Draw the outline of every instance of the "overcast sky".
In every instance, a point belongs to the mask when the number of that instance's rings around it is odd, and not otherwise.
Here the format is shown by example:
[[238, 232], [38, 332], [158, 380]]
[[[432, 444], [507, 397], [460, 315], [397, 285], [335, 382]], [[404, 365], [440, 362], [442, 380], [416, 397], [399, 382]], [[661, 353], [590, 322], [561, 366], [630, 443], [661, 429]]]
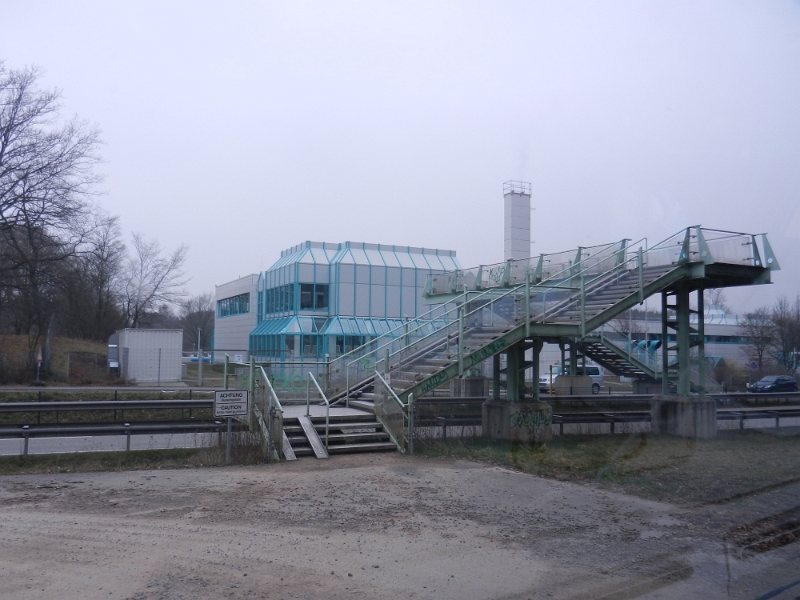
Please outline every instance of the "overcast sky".
[[63, 90], [65, 112], [97, 124], [103, 132], [103, 208], [120, 216], [126, 235], [136, 230], [159, 240], [166, 249], [188, 244], [189, 291], [197, 294], [241, 275], [268, 268], [284, 249], [306, 240], [338, 242], [347, 240], [454, 249], [463, 267], [503, 260], [503, 181], [514, 179], [532, 181], [532, 253], [551, 252], [627, 238], [647, 237], [652, 244], [689, 225], [768, 234], [783, 270], [773, 275], [774, 286], [728, 293], [729, 302], [740, 311], [800, 293], [800, 8], [798, 0], [755, 1], [451, 2], [298, 2], [144, 2], [0, 0], [0, 55], [10, 69], [36, 64], [44, 69], [43, 86]]

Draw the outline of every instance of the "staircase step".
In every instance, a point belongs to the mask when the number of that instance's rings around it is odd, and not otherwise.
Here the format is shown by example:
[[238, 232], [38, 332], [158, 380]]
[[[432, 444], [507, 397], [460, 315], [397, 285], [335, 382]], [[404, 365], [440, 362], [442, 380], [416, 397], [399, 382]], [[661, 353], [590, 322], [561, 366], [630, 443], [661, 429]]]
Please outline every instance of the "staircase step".
[[[352, 414], [348, 415], [331, 415], [329, 419], [331, 426], [335, 425], [352, 423], [357, 422], [375, 422], [375, 417], [371, 414]], [[311, 416], [311, 421], [315, 424], [325, 424], [325, 416]]]
[[[355, 433], [333, 433], [329, 434], [329, 442], [332, 446], [335, 442], [337, 446], [343, 443], [366, 441], [372, 440], [375, 441], [379, 440], [384, 441], [388, 441], [390, 438], [389, 434], [381, 430], [382, 431]], [[324, 441], [324, 433], [321, 437]]]
[[[333, 430], [342, 431], [352, 429], [367, 429], [382, 428], [382, 426], [379, 422], [375, 421], [373, 416], [373, 421], [367, 421], [344, 423], [329, 424], [329, 430]], [[324, 421], [322, 422], [315, 422], [314, 425], [318, 433], [324, 432], [325, 426]]]
[[364, 400], [350, 400], [350, 406], [356, 408], [368, 411], [374, 414], [375, 410], [373, 398], [368, 401]]
[[377, 442], [375, 443], [348, 444], [339, 446], [331, 446], [328, 451], [332, 454], [339, 454], [353, 452], [364, 452], [387, 451], [397, 451], [397, 446], [391, 442]]

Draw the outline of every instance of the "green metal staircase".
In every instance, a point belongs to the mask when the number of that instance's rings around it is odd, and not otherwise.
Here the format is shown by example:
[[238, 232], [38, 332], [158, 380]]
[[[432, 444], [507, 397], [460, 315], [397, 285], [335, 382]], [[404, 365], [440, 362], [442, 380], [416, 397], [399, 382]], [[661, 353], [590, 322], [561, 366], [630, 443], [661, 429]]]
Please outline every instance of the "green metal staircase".
[[656, 380], [659, 375], [653, 367], [642, 362], [633, 354], [601, 336], [587, 336], [581, 340], [579, 348], [581, 353], [606, 369], [615, 375], [645, 380]]
[[[688, 311], [688, 292], [721, 287], [770, 283], [770, 272], [779, 268], [765, 235], [743, 234], [689, 227], [650, 248], [644, 239], [632, 243], [628, 240], [572, 251], [430, 276], [424, 295], [434, 307], [428, 313], [374, 340], [368, 344], [327, 363], [325, 373], [319, 375], [331, 404], [374, 402], [376, 416], [402, 450], [409, 444], [408, 424], [413, 422], [413, 401], [490, 358], [527, 339], [576, 344], [584, 354], [615, 373], [638, 378], [656, 379], [659, 373], [596, 333], [603, 325], [653, 295], [661, 293], [666, 307], [667, 294], [680, 294]], [[691, 333], [685, 325], [679, 335], [680, 343], [661, 351], [667, 353], [663, 365], [669, 369], [669, 354], [682, 344], [684, 356], [690, 344]], [[688, 389], [688, 373], [681, 384]]]

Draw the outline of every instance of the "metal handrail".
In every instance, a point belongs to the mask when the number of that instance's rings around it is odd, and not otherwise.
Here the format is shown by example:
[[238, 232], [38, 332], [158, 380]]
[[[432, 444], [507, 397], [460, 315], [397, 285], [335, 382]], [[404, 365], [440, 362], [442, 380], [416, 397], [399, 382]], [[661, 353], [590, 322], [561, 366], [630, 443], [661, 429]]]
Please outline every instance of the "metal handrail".
[[264, 370], [263, 366], [259, 365], [259, 369], [261, 370], [264, 380], [269, 391], [274, 401], [276, 409], [282, 413], [284, 412], [282, 406], [276, 393], [272, 385], [269, 377]]
[[[544, 287], [559, 287], [558, 285], [550, 286], [544, 283], [555, 280], [562, 281], [580, 276], [588, 269], [594, 267], [594, 264], [574, 273], [575, 264], [558, 272], [534, 285], [527, 282], [519, 284], [511, 288], [497, 297], [497, 288], [492, 288], [485, 290], [480, 294], [471, 298], [473, 302], [485, 294], [491, 294], [493, 297], [489, 304], [493, 304], [525, 288], [532, 290], [536, 289], [540, 284]], [[418, 338], [408, 346], [390, 355], [390, 357], [407, 348], [417, 344], [441, 331], [442, 327], [421, 338]], [[484, 309], [486, 306], [482, 306], [464, 314], [464, 318]], [[612, 271], [620, 268], [620, 264], [613, 267], [597, 276], [600, 277]], [[456, 306], [443, 314], [443, 316], [455, 311], [458, 312], [462, 307]], [[559, 280], [559, 276], [569, 272], [569, 277]], [[475, 291], [462, 293], [461, 296], [468, 296]], [[646, 242], [646, 238], [643, 238], [635, 243]], [[560, 287], [560, 289], [578, 289], [580, 288]], [[612, 247], [618, 241], [613, 244], [609, 244], [605, 247]], [[448, 327], [451, 323], [447, 323], [444, 327]]]
[[[349, 406], [349, 394], [350, 390], [349, 381], [349, 370], [352, 365], [357, 363], [363, 359], [380, 351], [395, 342], [398, 336], [393, 336], [390, 340], [374, 348], [370, 351], [359, 356], [346, 364], [345, 368], [346, 390], [346, 401]], [[444, 328], [448, 325], [446, 316], [451, 313], [459, 311], [457, 306], [442, 313], [440, 317], [434, 320], [430, 320], [421, 325], [417, 325], [414, 329], [408, 329], [404, 331], [403, 337], [409, 337], [424, 327], [441, 320], [445, 321]], [[470, 291], [460, 294], [457, 298], [453, 299], [452, 303], [457, 303], [459, 298], [465, 297], [465, 301], [468, 300], [474, 301], [485, 295], [495, 295], [497, 291], [494, 288], [485, 290], [474, 296], [475, 291]], [[408, 346], [416, 344], [419, 341], [441, 330], [442, 326], [422, 338], [418, 338]], [[367, 344], [362, 345], [358, 348], [363, 348], [381, 338], [390, 335], [390, 331], [376, 338]], [[343, 359], [347, 354], [338, 357], [335, 360]], [[438, 309], [433, 309], [426, 314], [428, 314]], [[354, 352], [359, 349], [354, 349], [350, 354]], [[408, 326], [404, 323], [403, 328]], [[395, 328], [393, 332], [400, 328]], [[471, 299], [468, 296], [473, 295]]]
[[[437, 309], [433, 309], [415, 320], [417, 326], [407, 330], [408, 324], [401, 325], [328, 363], [328, 368], [337, 361], [344, 361], [347, 357], [359, 352], [382, 338], [391, 337], [389, 341], [378, 345], [371, 350], [345, 363], [346, 394], [345, 401], [349, 403], [350, 387], [350, 368], [359, 361], [375, 354], [395, 342], [397, 335], [393, 335], [403, 329], [403, 336], [410, 336], [438, 320], [448, 321], [448, 316], [459, 310], [458, 306], [440, 314], [439, 318], [425, 321], [424, 324], [419, 324], [423, 317], [430, 315]], [[510, 288], [512, 293], [526, 287], [532, 291], [542, 288], [554, 288], [563, 290], [580, 291], [583, 296], [584, 289], [563, 285], [563, 281], [569, 281], [579, 278], [583, 279], [587, 271], [596, 267], [598, 263], [594, 262], [585, 267], [587, 260], [598, 255], [595, 253], [534, 284], [529, 281]], [[665, 247], [667, 243], [675, 239], [681, 232], [677, 232], [657, 244], [651, 248], [647, 248], [647, 237], [631, 243], [629, 239], [624, 239], [617, 242], [589, 247], [588, 249], [600, 248], [602, 252], [607, 251], [627, 253], [639, 244], [645, 247], [644, 253]], [[476, 301], [485, 295], [496, 295], [497, 287], [480, 290], [466, 290], [452, 301], [456, 302], [460, 299]], [[632, 263], [639, 260], [639, 254], [633, 254], [626, 259], [592, 278], [590, 282]], [[415, 345], [441, 331], [443, 327], [449, 327], [449, 322], [423, 337], [414, 340], [409, 346]], [[509, 295], [508, 291], [499, 297], [494, 297], [491, 304]], [[528, 280], [530, 276], [530, 259], [522, 259], [528, 262]], [[546, 257], [562, 253], [540, 255], [542, 260]], [[464, 315], [466, 317], [483, 308], [482, 307]], [[688, 232], [693, 227], [685, 228], [682, 232]], [[611, 258], [614, 254], [610, 254], [607, 258]], [[454, 273], [462, 270], [448, 272]], [[399, 350], [391, 355], [396, 355]]]
[[53, 412], [61, 412], [106, 410], [144, 410], [199, 409], [213, 408], [213, 400], [142, 400], [120, 401], [59, 401], [37, 402], [18, 402], [0, 403], [0, 413]]
[[[639, 246], [639, 251], [603, 272], [598, 274], [590, 279], [589, 284], [611, 273], [624, 269], [635, 262], [639, 268], [643, 268], [645, 253], [665, 248], [667, 244], [673, 241], [683, 232], [685, 239], [693, 227], [688, 227], [666, 238], [654, 246], [647, 248], [647, 238], [642, 238], [631, 244], [621, 248], [627, 253], [633, 248]], [[597, 266], [593, 264], [575, 272], [575, 264], [561, 271], [538, 284], [532, 285], [527, 281], [522, 284], [518, 284], [499, 296], [494, 297], [489, 304], [494, 304], [512, 294], [516, 294], [524, 288], [529, 301], [531, 291], [535, 291], [539, 285], [548, 281], [552, 281], [562, 274], [569, 273], [563, 280], [567, 281], [581, 278], [581, 284], [579, 292], [582, 307], [585, 301], [586, 287], [585, 274], [587, 270]], [[443, 327], [423, 337], [417, 339], [406, 347], [396, 351], [389, 356], [389, 360], [401, 352], [407, 351], [410, 347], [418, 345], [432, 336], [440, 334]], [[482, 306], [462, 315], [464, 319], [487, 307]], [[570, 294], [569, 298], [564, 301], [567, 303], [574, 301], [576, 294]], [[582, 315], [581, 325], [585, 328], [585, 316]], [[389, 370], [391, 366], [387, 364], [385, 369]], [[648, 249], [642, 251], [641, 245]], [[543, 318], [542, 314], [535, 317]], [[449, 322], [445, 327], [449, 327]]]
[[[582, 276], [586, 270], [594, 267], [596, 265], [591, 265], [580, 270], [576, 274], [575, 270], [575, 264], [554, 274], [548, 278], [533, 286], [528, 282], [520, 284], [510, 288], [504, 293], [496, 297], [497, 292], [497, 288], [492, 288], [483, 293], [490, 293], [494, 296], [489, 304], [493, 304], [511, 295], [514, 295], [525, 287], [531, 292], [541, 285], [545, 283], [545, 287], [551, 287], [544, 282], [559, 280], [559, 276], [569, 272], [569, 277], [562, 279], [562, 281]], [[407, 350], [410, 347], [416, 345], [430, 337], [440, 332], [442, 327], [421, 338], [417, 339], [406, 347], [391, 354], [389, 358], [396, 355], [400, 352]], [[625, 261], [598, 275], [592, 281], [616, 270], [619, 270], [627, 261]], [[486, 308], [484, 305], [462, 315], [464, 319]], [[453, 311], [458, 311], [461, 307], [456, 307], [445, 313], [448, 314]], [[634, 244], [646, 243], [646, 238], [643, 238]], [[612, 243], [606, 246], [609, 247], [614, 245]], [[566, 288], [559, 289], [574, 289], [570, 287]], [[465, 292], [464, 296], [470, 292]], [[444, 326], [449, 327], [449, 323]], [[476, 296], [473, 301], [478, 298]], [[638, 256], [633, 257], [638, 259]]]
[[405, 411], [407, 407], [407, 405], [403, 403], [391, 387], [386, 381], [383, 376], [379, 373], [376, 368], [375, 373], [379, 379], [383, 384], [387, 390], [400, 407]]
[[[586, 247], [580, 247], [554, 253], [543, 254], [526, 258], [470, 267], [466, 269], [458, 269], [436, 274], [430, 274], [428, 277], [429, 280], [433, 277], [445, 275], [453, 275], [457, 276], [472, 271], [492, 270], [504, 267], [509, 264], [518, 264], [527, 263], [529, 269], [532, 261], [549, 262], [549, 257], [574, 253], [577, 257], [582, 252], [600, 249], [600, 252], [614, 248], [614, 247], [630, 240], [624, 239], [618, 241]], [[582, 258], [576, 261], [571, 265], [567, 269], [573, 269], [588, 259], [593, 258], [595, 254], [590, 254], [586, 258]], [[561, 273], [566, 269], [562, 269]]]
[[[393, 329], [388, 332], [353, 350], [338, 357], [328, 365], [329, 370], [333, 362], [339, 361], [382, 338], [387, 336], [404, 328], [404, 336], [409, 336], [423, 328], [438, 320], [448, 321], [446, 316], [461, 309], [458, 305], [441, 314], [436, 320], [432, 319], [412, 329], [405, 329], [409, 324], [404, 324]], [[512, 288], [507, 292], [497, 297], [497, 288], [495, 287], [478, 290], [466, 290], [454, 298], [449, 302], [458, 304], [459, 298], [464, 298], [464, 301], [474, 301], [478, 300], [483, 296], [494, 296], [492, 303], [503, 298], [512, 292], [526, 286], [530, 286], [529, 282]], [[391, 336], [391, 340], [376, 347], [364, 354], [359, 355], [358, 357], [346, 364], [345, 368], [346, 390], [345, 400], [349, 404], [349, 394], [350, 390], [349, 381], [349, 370], [352, 365], [367, 357], [376, 353], [390, 345], [395, 341], [398, 336]], [[542, 280], [537, 285], [546, 285], [545, 282], [556, 280], [557, 281], [564, 281], [558, 277], [563, 274], [570, 273], [568, 279], [578, 276], [586, 270], [594, 267], [596, 265], [590, 265], [575, 273], [575, 267], [583, 262], [582, 261], [565, 268]], [[582, 249], [591, 249], [596, 248], [611, 249], [620, 244], [620, 250], [614, 250], [614, 253], [624, 249], [623, 242], [628, 242], [631, 240], [626, 239], [615, 242]], [[427, 335], [417, 339], [408, 346], [414, 345], [423, 340], [440, 331], [442, 326]], [[426, 313], [422, 317], [429, 315], [438, 309], [432, 309]], [[563, 289], [572, 289], [557, 285], [553, 285], [552, 287]], [[565, 253], [565, 252], [542, 255], [542, 257]], [[419, 323], [421, 316], [414, 320]], [[444, 327], [448, 327], [449, 323], [445, 323]], [[641, 239], [646, 243], [646, 238]], [[527, 269], [530, 271], [530, 264]]]
[[[325, 448], [328, 449], [329, 441], [329, 427], [330, 403], [319, 385], [311, 372], [309, 370], [308, 375], [309, 381], [313, 382], [319, 392], [322, 399], [326, 407], [325, 436]], [[310, 384], [307, 383], [307, 409], [306, 416], [310, 416]]]
[[[404, 404], [381, 374], [376, 369], [375, 374], [379, 380], [384, 386], [390, 395], [400, 407], [405, 421], [408, 425], [409, 432], [408, 437], [408, 451], [412, 456], [414, 452], [414, 402], [413, 394], [409, 394], [408, 399], [408, 403]], [[389, 428], [384, 425], [384, 429], [390, 436], [396, 445], [402, 450], [401, 446], [394, 438]], [[376, 410], [376, 418], [380, 419]]]

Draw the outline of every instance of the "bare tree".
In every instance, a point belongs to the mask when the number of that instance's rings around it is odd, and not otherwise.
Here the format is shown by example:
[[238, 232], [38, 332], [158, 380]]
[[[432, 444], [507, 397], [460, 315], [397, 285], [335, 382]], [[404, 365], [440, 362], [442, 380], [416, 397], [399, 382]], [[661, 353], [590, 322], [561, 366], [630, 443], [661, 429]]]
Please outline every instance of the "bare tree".
[[76, 254], [91, 228], [90, 198], [93, 184], [100, 180], [93, 170], [99, 159], [95, 153], [100, 140], [97, 129], [75, 119], [65, 122], [58, 120], [60, 92], [39, 89], [36, 84], [41, 75], [36, 68], [10, 70], [0, 61], [0, 277], [4, 298], [13, 300], [12, 307], [16, 307], [19, 331], [29, 336], [29, 365], [33, 364], [35, 352], [52, 321], [55, 307], [54, 294], [67, 268], [67, 261]]
[[[62, 124], [57, 121], [60, 92], [39, 90], [36, 83], [41, 74], [37, 68], [9, 70], [0, 62], [0, 231], [38, 229], [46, 233], [58, 252], [50, 252], [52, 261], [72, 255], [87, 233], [89, 212], [88, 199], [98, 178], [93, 169], [99, 161], [96, 151], [100, 135], [96, 128], [74, 119]], [[4, 268], [14, 268], [18, 265], [13, 261], [5, 263]]]
[[776, 363], [785, 369], [787, 373], [793, 374], [797, 369], [797, 359], [800, 348], [800, 296], [798, 296], [792, 304], [786, 297], [779, 297], [772, 310], [771, 318], [775, 328], [775, 335], [772, 347], [772, 352]]
[[104, 215], [99, 217], [96, 226], [89, 238], [89, 246], [82, 262], [88, 276], [92, 298], [92, 313], [94, 324], [94, 335], [104, 337], [109, 334], [109, 328], [117, 323], [119, 306], [122, 293], [123, 263], [125, 256], [125, 246], [122, 240], [118, 217]]
[[132, 235], [132, 252], [127, 261], [125, 283], [123, 294], [123, 303], [128, 325], [135, 328], [139, 326], [146, 313], [163, 304], [174, 304], [184, 297], [185, 293], [181, 288], [186, 282], [182, 268], [185, 262], [188, 249], [184, 244], [168, 255], [163, 257], [162, 249], [156, 240], [148, 240], [138, 233]]
[[205, 350], [209, 350], [211, 345], [211, 337], [214, 325], [214, 302], [212, 293], [206, 293], [187, 298], [181, 305], [181, 320], [184, 333], [184, 343], [185, 349], [190, 349], [198, 342], [197, 338], [198, 330], [200, 330], [200, 347]]
[[125, 246], [122, 242], [118, 216], [98, 215], [95, 220], [95, 224], [85, 243], [77, 255], [69, 261], [70, 268], [62, 284], [63, 292], [58, 313], [59, 332], [70, 336], [92, 339], [106, 339], [112, 332], [125, 324], [121, 309]]
[[704, 296], [704, 304], [707, 306], [714, 306], [728, 312], [730, 308], [728, 306], [724, 288], [709, 288], [704, 290], [703, 294]]
[[762, 371], [769, 349], [774, 346], [776, 338], [776, 332], [770, 309], [766, 307], [761, 307], [752, 312], [746, 313], [739, 324], [742, 334], [747, 340], [742, 350], [749, 358], [755, 358], [758, 364], [759, 373]]

